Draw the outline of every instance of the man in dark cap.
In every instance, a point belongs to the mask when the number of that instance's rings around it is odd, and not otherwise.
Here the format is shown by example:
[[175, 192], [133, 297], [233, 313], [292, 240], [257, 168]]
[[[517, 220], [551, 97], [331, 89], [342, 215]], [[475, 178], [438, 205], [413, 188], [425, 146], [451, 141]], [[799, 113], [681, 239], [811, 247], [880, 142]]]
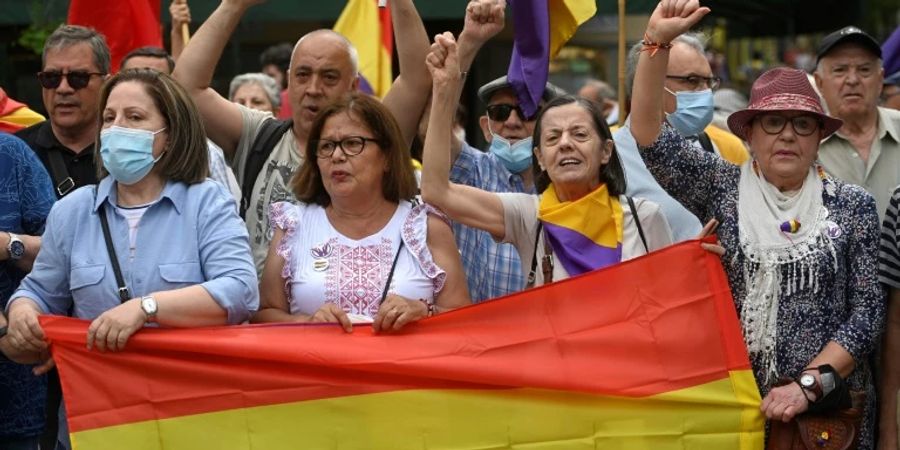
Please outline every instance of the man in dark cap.
[[819, 158], [825, 169], [833, 176], [864, 187], [875, 197], [880, 216], [883, 220], [893, 190], [900, 182], [900, 112], [878, 107], [884, 76], [879, 43], [861, 29], [850, 26], [830, 34], [823, 39], [819, 47], [815, 80], [831, 115], [845, 121], [839, 131], [822, 142], [819, 152]]

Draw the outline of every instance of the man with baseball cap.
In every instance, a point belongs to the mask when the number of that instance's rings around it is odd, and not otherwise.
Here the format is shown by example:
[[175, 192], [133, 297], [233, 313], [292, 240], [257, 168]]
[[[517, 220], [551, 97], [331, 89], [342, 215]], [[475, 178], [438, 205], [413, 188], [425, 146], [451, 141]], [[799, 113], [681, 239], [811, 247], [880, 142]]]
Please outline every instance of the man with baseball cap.
[[837, 133], [824, 139], [820, 147], [819, 158], [825, 169], [833, 176], [864, 187], [875, 197], [880, 216], [883, 220], [893, 190], [900, 182], [900, 112], [878, 106], [884, 75], [881, 57], [881, 47], [871, 36], [858, 28], [849, 26], [832, 33], [823, 39], [818, 50], [817, 67], [814, 78], [831, 115], [841, 119], [844, 123]]

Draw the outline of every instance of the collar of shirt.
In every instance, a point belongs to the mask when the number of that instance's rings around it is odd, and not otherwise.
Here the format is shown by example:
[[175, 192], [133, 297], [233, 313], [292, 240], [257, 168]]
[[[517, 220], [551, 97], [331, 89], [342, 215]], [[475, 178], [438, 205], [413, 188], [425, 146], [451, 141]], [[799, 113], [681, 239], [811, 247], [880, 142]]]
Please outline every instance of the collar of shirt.
[[[41, 148], [48, 149], [60, 149], [72, 154], [76, 154], [73, 150], [67, 147], [60, 142], [53, 132], [51, 122], [48, 120], [41, 124], [36, 138], [36, 142]], [[78, 155], [89, 155], [93, 153], [94, 149], [94, 144], [92, 143], [85, 147]]]
[[[900, 142], [900, 119], [896, 116], [891, 117], [895, 113], [892, 111], [882, 107], [877, 107], [878, 113], [878, 119], [876, 134], [876, 138], [880, 140], [884, 138], [886, 134], [890, 135], [894, 140], [896, 142]], [[837, 138], [847, 141], [849, 140], [840, 134], [840, 130], [822, 140], [822, 143], [828, 142], [829, 140]]]
[[[159, 200], [168, 199], [172, 204], [177, 214], [181, 214], [184, 204], [188, 186], [186, 183], [180, 183], [167, 180]], [[115, 183], [111, 176], [106, 176], [98, 183], [97, 194], [94, 200], [93, 211], [97, 212], [99, 208], [104, 201], [114, 206], [117, 204], [117, 191], [114, 189]]]

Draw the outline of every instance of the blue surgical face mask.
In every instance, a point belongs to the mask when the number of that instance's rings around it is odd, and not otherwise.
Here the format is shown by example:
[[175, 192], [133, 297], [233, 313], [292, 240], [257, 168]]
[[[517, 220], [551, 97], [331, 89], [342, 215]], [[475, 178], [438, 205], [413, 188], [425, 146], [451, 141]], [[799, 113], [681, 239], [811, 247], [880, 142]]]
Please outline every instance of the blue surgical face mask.
[[514, 144], [510, 144], [508, 140], [492, 132], [492, 139], [489, 151], [496, 156], [511, 173], [519, 173], [524, 171], [530, 167], [532, 163], [532, 137], [528, 137], [520, 140]]
[[145, 177], [151, 170], [159, 158], [153, 159], [153, 146], [155, 135], [165, 130], [164, 128], [154, 132], [152, 131], [112, 126], [101, 131], [100, 138], [101, 142], [100, 151], [104, 167], [117, 182], [128, 185], [136, 183]]
[[686, 137], [697, 135], [707, 127], [712, 121], [714, 110], [714, 97], [711, 89], [707, 89], [702, 91], [683, 91], [675, 93], [666, 88], [667, 91], [675, 96], [677, 105], [676, 110], [672, 113], [667, 115], [667, 120], [681, 135]]

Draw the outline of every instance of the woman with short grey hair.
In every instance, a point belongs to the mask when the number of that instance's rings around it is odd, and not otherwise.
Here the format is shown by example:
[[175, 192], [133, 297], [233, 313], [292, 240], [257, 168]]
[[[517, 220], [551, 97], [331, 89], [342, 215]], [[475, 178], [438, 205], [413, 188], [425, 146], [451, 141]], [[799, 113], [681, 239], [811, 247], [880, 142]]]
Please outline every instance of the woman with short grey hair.
[[246, 73], [234, 77], [230, 84], [229, 93], [229, 98], [232, 102], [240, 104], [252, 109], [271, 112], [277, 116], [281, 104], [281, 100], [278, 85], [275, 79], [268, 75], [263, 73]]

